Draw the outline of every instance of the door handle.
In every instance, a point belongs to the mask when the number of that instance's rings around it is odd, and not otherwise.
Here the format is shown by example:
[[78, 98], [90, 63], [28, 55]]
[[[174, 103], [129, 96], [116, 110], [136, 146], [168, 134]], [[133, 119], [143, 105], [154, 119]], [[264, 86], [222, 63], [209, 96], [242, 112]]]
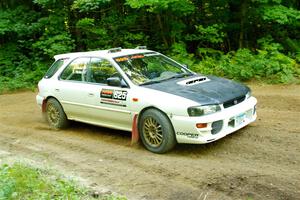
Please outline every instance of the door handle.
[[55, 91], [57, 92], [61, 91], [60, 90], [56, 88]]
[[94, 95], [94, 93], [88, 93], [89, 98], [90, 97], [93, 97]]

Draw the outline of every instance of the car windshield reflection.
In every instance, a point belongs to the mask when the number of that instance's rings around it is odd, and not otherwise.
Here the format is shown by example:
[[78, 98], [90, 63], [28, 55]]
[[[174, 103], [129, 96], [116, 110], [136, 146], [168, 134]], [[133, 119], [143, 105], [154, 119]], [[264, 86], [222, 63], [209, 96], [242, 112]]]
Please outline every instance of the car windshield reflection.
[[166, 57], [159, 54], [148, 54], [144, 53], [146, 54], [141, 54], [129, 55], [121, 57], [115, 58], [115, 60], [133, 83], [137, 85], [145, 85], [157, 83], [175, 78], [180, 78], [192, 75], [192, 73], [177, 63]]

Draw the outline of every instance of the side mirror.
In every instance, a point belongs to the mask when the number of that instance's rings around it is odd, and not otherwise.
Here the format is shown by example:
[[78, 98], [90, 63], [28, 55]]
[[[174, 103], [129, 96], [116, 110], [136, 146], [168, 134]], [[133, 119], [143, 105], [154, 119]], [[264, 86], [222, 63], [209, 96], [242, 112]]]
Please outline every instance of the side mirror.
[[110, 77], [108, 78], [107, 79], [107, 84], [110, 86], [121, 86], [121, 82], [119, 77]]
[[123, 79], [122, 80], [118, 77], [111, 77], [107, 78], [107, 84], [110, 86], [123, 87], [127, 87], [127, 85]]

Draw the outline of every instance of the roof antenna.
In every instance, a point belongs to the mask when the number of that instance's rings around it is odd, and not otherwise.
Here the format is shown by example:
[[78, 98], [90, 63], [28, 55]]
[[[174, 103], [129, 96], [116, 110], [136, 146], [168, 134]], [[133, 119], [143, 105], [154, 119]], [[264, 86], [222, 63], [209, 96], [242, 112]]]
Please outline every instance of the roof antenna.
[[122, 48], [120, 47], [116, 47], [118, 48], [112, 48], [108, 50], [108, 53], [112, 53], [121, 52]]
[[147, 46], [138, 46], [134, 49], [147, 49]]

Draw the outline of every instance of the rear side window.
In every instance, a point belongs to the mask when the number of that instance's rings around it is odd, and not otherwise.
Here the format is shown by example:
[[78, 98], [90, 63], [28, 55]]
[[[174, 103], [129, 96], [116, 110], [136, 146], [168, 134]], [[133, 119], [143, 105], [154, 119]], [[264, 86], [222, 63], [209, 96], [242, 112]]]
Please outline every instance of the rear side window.
[[51, 78], [58, 70], [68, 59], [60, 59], [56, 61], [52, 64], [52, 65], [48, 70], [45, 75], [44, 78]]

